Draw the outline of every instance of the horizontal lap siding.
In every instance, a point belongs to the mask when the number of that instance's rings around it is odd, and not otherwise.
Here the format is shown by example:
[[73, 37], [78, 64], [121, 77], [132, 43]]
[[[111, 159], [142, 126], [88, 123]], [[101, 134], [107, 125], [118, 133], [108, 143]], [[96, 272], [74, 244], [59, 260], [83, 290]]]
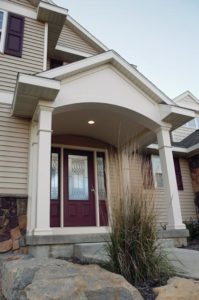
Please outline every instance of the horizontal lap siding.
[[[196, 213], [194, 201], [194, 194], [192, 186], [191, 178], [190, 173], [188, 162], [186, 159], [180, 159], [180, 164], [183, 183], [183, 190], [179, 192], [180, 203], [181, 207], [182, 217], [183, 221], [188, 220], [191, 218], [196, 218]], [[156, 210], [158, 219], [158, 223], [163, 223], [163, 224], [168, 222], [168, 207], [165, 198], [164, 194], [164, 190], [163, 188], [159, 188], [155, 190], [155, 194]]]
[[29, 131], [30, 123], [28, 120], [12, 117], [11, 116], [11, 106], [4, 104], [0, 104], [0, 194], [27, 194], [28, 161], [29, 141]]
[[26, 0], [9, 0], [7, 1], [22, 5], [25, 7], [33, 9], [37, 10], [35, 9], [37, 8], [33, 6], [30, 1]]
[[194, 194], [192, 186], [191, 176], [189, 168], [188, 161], [185, 159], [180, 159], [180, 163], [182, 176], [184, 190], [183, 191], [179, 191], [180, 200], [182, 212], [182, 216], [183, 220], [188, 220], [191, 218], [196, 218], [196, 211], [194, 201]]
[[99, 53], [99, 52], [89, 45], [87, 41], [86, 41], [79, 35], [66, 25], [64, 25], [57, 44], [64, 47], [68, 47], [73, 49], [76, 50], [85, 52], [89, 54], [95, 55]]
[[158, 225], [164, 224], [167, 223], [168, 219], [168, 207], [165, 198], [165, 192], [164, 188], [157, 188], [156, 190], [155, 188], [154, 194], [155, 208], [155, 212], [157, 217], [157, 221]]
[[15, 88], [16, 79], [18, 71], [19, 72], [32, 74], [43, 71], [44, 43], [44, 24], [37, 21], [29, 18], [25, 18], [24, 37], [23, 41], [23, 45], [22, 58], [4, 54], [0, 54], [0, 66], [1, 64], [0, 73], [0, 91], [8, 91], [13, 92]]

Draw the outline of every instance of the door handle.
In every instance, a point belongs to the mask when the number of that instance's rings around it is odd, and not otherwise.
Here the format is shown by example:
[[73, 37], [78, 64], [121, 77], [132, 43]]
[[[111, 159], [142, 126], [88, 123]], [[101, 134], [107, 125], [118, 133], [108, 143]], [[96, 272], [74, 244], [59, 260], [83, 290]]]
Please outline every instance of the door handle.
[[95, 192], [95, 189], [93, 188], [91, 188], [91, 192]]

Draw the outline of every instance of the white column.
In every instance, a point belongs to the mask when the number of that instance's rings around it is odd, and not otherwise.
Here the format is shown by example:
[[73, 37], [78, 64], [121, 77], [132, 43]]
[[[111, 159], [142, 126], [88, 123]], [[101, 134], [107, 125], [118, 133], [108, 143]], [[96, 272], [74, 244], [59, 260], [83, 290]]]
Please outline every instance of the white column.
[[37, 134], [38, 128], [38, 124], [36, 121], [32, 121], [31, 128], [30, 127], [31, 132], [30, 137], [29, 158], [29, 166], [28, 187], [28, 199], [27, 228], [27, 235], [32, 235], [32, 231], [35, 227], [36, 213], [36, 206], [37, 186], [37, 164], [38, 158], [37, 160], [38, 154], [38, 138]]
[[50, 171], [51, 151], [52, 115], [53, 108], [47, 106], [40, 105], [38, 108], [38, 156], [37, 189], [37, 194], [36, 217], [36, 227], [34, 230], [34, 235], [44, 235], [51, 234], [50, 223]]
[[168, 222], [167, 229], [186, 229], [185, 225], [182, 223], [182, 219], [180, 203], [178, 191], [176, 178], [173, 157], [171, 144], [170, 137], [170, 127], [165, 126], [160, 128], [156, 132], [158, 141], [159, 151], [160, 158], [163, 175], [163, 180], [165, 191], [165, 195], [168, 207]]

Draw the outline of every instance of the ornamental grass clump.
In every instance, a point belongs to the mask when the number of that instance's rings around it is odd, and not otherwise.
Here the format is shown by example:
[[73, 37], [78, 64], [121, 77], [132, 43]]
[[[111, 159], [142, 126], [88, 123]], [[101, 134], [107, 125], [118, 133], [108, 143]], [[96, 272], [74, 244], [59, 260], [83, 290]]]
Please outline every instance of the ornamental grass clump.
[[167, 278], [175, 273], [169, 262], [166, 254], [158, 244], [157, 231], [157, 223], [155, 206], [153, 197], [154, 193], [153, 182], [148, 160], [139, 154], [130, 146], [120, 151], [111, 153], [109, 159], [114, 179], [110, 186], [114, 186], [113, 190], [109, 189], [110, 208], [109, 212], [110, 228], [110, 243], [107, 244], [107, 251], [109, 258], [109, 268], [114, 272], [121, 274], [131, 283], [135, 285], [140, 285], [147, 281], [155, 281], [159, 283], [163, 282], [162, 279], [169, 279]]

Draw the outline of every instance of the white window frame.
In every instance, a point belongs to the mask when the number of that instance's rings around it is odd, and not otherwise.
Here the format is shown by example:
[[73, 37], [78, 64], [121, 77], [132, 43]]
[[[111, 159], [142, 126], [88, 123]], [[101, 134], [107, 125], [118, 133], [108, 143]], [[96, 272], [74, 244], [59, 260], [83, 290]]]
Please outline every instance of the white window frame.
[[[196, 118], [191, 120], [184, 125], [188, 128], [196, 129], [199, 129], [199, 118]], [[190, 125], [190, 122], [193, 121], [194, 121], [194, 126]]]
[[5, 44], [6, 32], [7, 22], [7, 18], [8, 14], [7, 11], [1, 10], [0, 11], [1, 12], [3, 12], [3, 16], [2, 29], [0, 29], [1, 34], [0, 47], [0, 53], [3, 53], [4, 51]]
[[[152, 171], [153, 175], [154, 187], [157, 188], [163, 188], [163, 183], [162, 185], [158, 185], [158, 183], [156, 179], [156, 174], [161, 174], [159, 175], [163, 176], [162, 171], [161, 163], [160, 158], [160, 156], [158, 155], [151, 155], [151, 157]], [[159, 161], [159, 171], [158, 173], [155, 169], [155, 159], [157, 163], [157, 158]]]

